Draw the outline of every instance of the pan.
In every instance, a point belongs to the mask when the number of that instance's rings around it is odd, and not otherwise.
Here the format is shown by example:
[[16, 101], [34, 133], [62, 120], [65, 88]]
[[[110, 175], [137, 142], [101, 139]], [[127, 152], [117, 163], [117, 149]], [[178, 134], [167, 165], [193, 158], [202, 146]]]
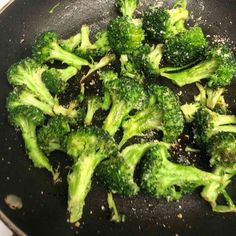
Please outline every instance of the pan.
[[[236, 215], [231, 213], [225, 214], [217, 214], [212, 212], [208, 204], [202, 200], [197, 191], [191, 195], [187, 195], [180, 201], [168, 203], [164, 200], [156, 200], [143, 193], [134, 198], [123, 198], [115, 195], [118, 210], [126, 215], [126, 223], [116, 224], [109, 222], [109, 213], [107, 209], [106, 196], [107, 190], [94, 179], [92, 189], [87, 199], [83, 218], [78, 228], [70, 224], [66, 220], [68, 216], [66, 211], [67, 193], [66, 176], [69, 163], [63, 154], [55, 153], [50, 157], [50, 161], [56, 166], [60, 163], [60, 169], [63, 181], [57, 184], [53, 183], [51, 177], [46, 171], [34, 168], [25, 155], [21, 136], [8, 123], [5, 105], [5, 99], [11, 88], [6, 79], [6, 71], [11, 64], [31, 54], [31, 47], [37, 35], [46, 30], [55, 30], [60, 36], [65, 38], [79, 31], [83, 23], [89, 24], [94, 32], [106, 26], [110, 19], [116, 15], [113, 0], [63, 0], [59, 1], [51, 0], [17, 0], [0, 15], [0, 213], [0, 217], [19, 235], [25, 234], [34, 236], [51, 235], [63, 236], [68, 235], [146, 235], [150, 236], [155, 235], [235, 235], [236, 229]], [[191, 10], [190, 25], [195, 24], [202, 26], [205, 32], [218, 40], [226, 42], [236, 41], [236, 33], [235, 29], [236, 19], [236, 0], [189, 0], [189, 10]], [[15, 194], [23, 200], [23, 209], [16, 211], [12, 210], [5, 204], [4, 199], [9, 194]], [[235, 89], [235, 83], [228, 89], [227, 99], [235, 115], [236, 106], [234, 102], [236, 98]], [[150, 4], [157, 4], [172, 5], [174, 1], [141, 0], [140, 12]], [[196, 92], [194, 86], [186, 86], [182, 96], [182, 102], [188, 101]], [[191, 159], [198, 165], [198, 159], [206, 158], [202, 156]], [[191, 20], [194, 16], [195, 22]], [[54, 7], [53, 11], [49, 10]]]

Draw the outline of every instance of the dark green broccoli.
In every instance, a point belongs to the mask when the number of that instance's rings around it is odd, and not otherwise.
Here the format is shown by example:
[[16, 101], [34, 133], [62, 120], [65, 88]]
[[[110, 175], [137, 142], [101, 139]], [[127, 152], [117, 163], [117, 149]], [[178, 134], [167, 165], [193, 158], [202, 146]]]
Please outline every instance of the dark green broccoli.
[[201, 28], [199, 27], [194, 27], [186, 31], [180, 33], [173, 37], [170, 37], [166, 42], [164, 48], [164, 52], [163, 56], [167, 63], [173, 66], [183, 66], [199, 60], [203, 58], [205, 55], [205, 50], [208, 45], [208, 43]]
[[13, 125], [21, 130], [25, 145], [25, 149], [28, 156], [32, 161], [35, 167], [40, 168], [44, 168], [48, 170], [48, 171], [52, 173], [54, 179], [55, 181], [58, 177], [58, 173], [54, 171], [46, 156], [44, 154], [40, 148], [37, 141], [36, 132], [36, 127], [42, 125], [44, 122], [45, 117], [44, 116], [42, 112], [38, 109], [32, 106], [19, 106], [13, 109], [10, 109], [9, 118], [10, 121], [12, 125]]
[[111, 212], [111, 221], [112, 221], [116, 223], [124, 222], [125, 220], [125, 215], [121, 215], [119, 214], [114, 200], [113, 197], [112, 193], [108, 193], [107, 202], [108, 202], [108, 206]]
[[108, 24], [108, 26], [107, 31], [109, 43], [111, 47], [116, 53], [120, 55], [125, 54], [129, 54], [133, 52], [143, 45], [142, 44], [142, 43], [144, 39], [144, 31], [142, 30], [141, 23], [137, 20], [131, 20], [126, 17], [118, 17], [114, 19]]
[[138, 6], [139, 2], [139, 0], [116, 0], [115, 3], [116, 7], [119, 9], [123, 16], [128, 16], [126, 17], [132, 18], [134, 13]]
[[210, 162], [211, 166], [216, 166], [214, 165], [221, 166], [228, 166], [234, 163], [236, 163], [236, 134], [231, 132], [220, 132], [215, 135], [212, 136], [209, 141], [207, 151], [210, 157]]
[[224, 45], [219, 44], [214, 46], [213, 46], [208, 50], [206, 59], [191, 67], [180, 71], [176, 71], [173, 67], [173, 72], [167, 71], [171, 69], [169, 68], [165, 69], [165, 68], [160, 69], [160, 74], [164, 77], [170, 79], [174, 83], [181, 87], [185, 85], [194, 83], [199, 81], [203, 79], [208, 79], [208, 83], [207, 83], [210, 88], [222, 87], [226, 86], [230, 84], [235, 74], [236, 70], [236, 62], [234, 54], [228, 47]]
[[219, 114], [205, 107], [202, 107], [196, 112], [195, 117], [193, 122], [194, 128], [194, 137], [198, 145], [204, 148], [208, 147], [208, 143], [210, 138], [214, 135], [220, 132], [236, 132], [236, 116], [232, 115], [225, 115]]
[[149, 10], [145, 11], [143, 18], [143, 28], [145, 32], [150, 39], [155, 41], [158, 43], [164, 43], [166, 39], [170, 38], [183, 31], [185, 31], [184, 23], [187, 18], [189, 13], [187, 9], [186, 8], [187, 4], [186, 0], [178, 0], [172, 9], [157, 8], [150, 8]]
[[38, 130], [37, 134], [38, 142], [40, 147], [45, 153], [49, 154], [54, 151], [58, 150], [60, 151], [64, 151], [63, 143], [66, 136], [70, 131], [70, 128], [69, 123], [67, 118], [59, 115], [60, 116], [56, 116], [49, 119], [46, 125], [44, 125]]
[[157, 198], [165, 198], [168, 200], [177, 200], [183, 197], [184, 194], [193, 192], [193, 190], [200, 186], [207, 186], [211, 184], [217, 184], [218, 186], [224, 182], [221, 176], [203, 171], [192, 166], [186, 166], [179, 164], [170, 161], [171, 157], [167, 147], [163, 144], [159, 144], [152, 148], [144, 160], [144, 164], [142, 168], [141, 186], [150, 194]]
[[201, 106], [205, 106], [210, 109], [216, 112], [221, 114], [225, 114], [227, 113], [228, 105], [225, 101], [223, 94], [225, 90], [224, 88], [211, 89], [206, 86], [204, 88], [201, 84], [197, 83], [196, 84], [196, 85], [199, 90], [199, 94], [195, 96], [194, 97], [194, 101], [191, 103], [187, 103], [181, 106], [181, 109], [184, 115], [186, 123], [191, 123], [194, 119], [195, 113], [199, 110]]
[[11, 66], [8, 71], [8, 82], [14, 86], [23, 86], [25, 87], [43, 101], [48, 104], [52, 106], [53, 106], [55, 102], [54, 99], [46, 87], [41, 78], [42, 73], [47, 70], [47, 66], [43, 65], [39, 65], [37, 62], [30, 58], [27, 58]]
[[48, 89], [52, 94], [59, 94], [65, 92], [65, 91], [68, 86], [68, 80], [70, 79], [77, 74], [78, 70], [74, 67], [68, 66], [70, 67], [68, 67], [64, 69], [60, 69], [52, 68], [43, 72], [42, 77], [43, 82], [44, 82]]
[[69, 134], [66, 141], [66, 150], [68, 155], [74, 159], [74, 164], [71, 172], [68, 176], [69, 191], [68, 208], [70, 215], [70, 222], [74, 223], [79, 220], [82, 216], [85, 199], [90, 189], [93, 175], [96, 168], [101, 161], [107, 158], [117, 154], [117, 146], [114, 140], [108, 133], [103, 130], [96, 127], [90, 127], [80, 128], [76, 131]]
[[69, 52], [72, 52], [80, 45], [81, 41], [81, 33], [76, 33], [78, 34], [74, 35], [67, 39], [61, 40], [59, 40], [59, 45], [65, 50]]
[[134, 177], [134, 173], [137, 165], [148, 150], [158, 144], [160, 142], [155, 141], [139, 144], [135, 144], [127, 147], [117, 156], [115, 156], [103, 162], [98, 166], [97, 173], [102, 182], [105, 183], [112, 192], [121, 194], [127, 196], [136, 196], [139, 191], [139, 186], [135, 182]]
[[184, 127], [184, 121], [179, 101], [175, 94], [168, 88], [163, 86], [153, 85], [149, 85], [149, 91], [151, 99], [150, 105], [139, 111], [135, 114], [123, 122], [122, 126], [124, 131], [122, 139], [119, 145], [120, 149], [124, 145], [127, 140], [134, 136], [143, 136], [145, 131], [156, 130], [161, 130], [163, 133], [163, 140], [167, 142], [175, 142], [176, 140], [182, 132]]
[[147, 43], [146, 45], [138, 49], [130, 56], [136, 67], [139, 72], [140, 73], [144, 72], [147, 76], [159, 75], [159, 68], [162, 57], [162, 50], [163, 46], [162, 44], [158, 44], [160, 45], [150, 47]]
[[106, 87], [111, 97], [112, 102], [112, 106], [110, 111], [107, 117], [104, 122], [103, 127], [112, 137], [116, 133], [120, 126], [124, 118], [129, 115], [130, 112], [134, 110], [140, 110], [146, 105], [148, 101], [148, 97], [143, 84], [140, 83], [135, 80], [128, 78], [118, 78], [120, 79], [113, 80], [106, 83]]
[[21, 87], [15, 87], [13, 91], [9, 93], [9, 95], [7, 99], [7, 107], [9, 111], [10, 111], [19, 106], [25, 105], [26, 106], [33, 106], [37, 108], [43, 112], [46, 115], [54, 116], [55, 115], [53, 109], [53, 107], [48, 104], [44, 102], [39, 100], [37, 96], [26, 89], [25, 89]]
[[120, 75], [124, 77], [128, 77], [136, 80], [142, 82], [144, 81], [144, 76], [142, 72], [137, 70], [137, 68], [133, 61], [128, 57], [129, 56], [124, 54], [120, 56], [120, 60], [121, 66]]
[[73, 54], [63, 49], [59, 44], [60, 43], [58, 39], [58, 37], [56, 33], [52, 31], [42, 33], [37, 39], [33, 47], [33, 56], [36, 61], [40, 63], [43, 63], [49, 61], [57, 60], [67, 64], [76, 68], [80, 70], [82, 66], [88, 66], [90, 65], [88, 61]]

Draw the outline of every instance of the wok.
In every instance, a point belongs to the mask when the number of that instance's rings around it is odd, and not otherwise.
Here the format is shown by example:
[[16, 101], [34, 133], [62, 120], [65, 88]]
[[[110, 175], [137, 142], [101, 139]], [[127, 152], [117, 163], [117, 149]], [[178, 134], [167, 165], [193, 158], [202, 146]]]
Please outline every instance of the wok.
[[[31, 47], [36, 36], [47, 30], [56, 30], [63, 38], [78, 32], [83, 22], [91, 25], [93, 32], [105, 27], [109, 20], [115, 16], [114, 1], [110, 0], [63, 0], [59, 1], [51, 0], [44, 1], [38, 0], [17, 0], [5, 11], [0, 16], [0, 155], [0, 201], [1, 217], [16, 233], [20, 234], [16, 226], [22, 229], [26, 234], [35, 236], [50, 235], [114, 235], [211, 235], [235, 235], [236, 227], [236, 214], [231, 213], [225, 214], [213, 213], [207, 203], [197, 194], [187, 195], [181, 201], [168, 203], [164, 200], [158, 201], [142, 193], [138, 197], [129, 199], [115, 196], [119, 211], [126, 214], [126, 222], [121, 224], [114, 224], [109, 221], [106, 199], [106, 189], [94, 179], [92, 189], [87, 199], [83, 217], [79, 229], [66, 222], [67, 216], [67, 192], [66, 177], [68, 162], [64, 155], [54, 153], [50, 159], [55, 166], [60, 162], [60, 169], [64, 181], [58, 184], [54, 184], [50, 175], [46, 171], [34, 168], [25, 155], [21, 136], [8, 123], [5, 105], [5, 99], [11, 88], [6, 79], [6, 71], [11, 64], [31, 54]], [[195, 0], [189, 2], [189, 7], [197, 21], [203, 28], [207, 34], [216, 35], [221, 35], [223, 38], [229, 36], [230, 40], [236, 40], [235, 26], [236, 22], [236, 0]], [[14, 211], [9, 209], [4, 202], [4, 196], [12, 193], [22, 198], [24, 204], [22, 210]], [[235, 82], [227, 93], [227, 100], [230, 104], [235, 114], [234, 103], [236, 97], [235, 90]], [[182, 102], [190, 99], [196, 91], [194, 86], [187, 86], [182, 96]], [[151, 0], [141, 0], [142, 5], [141, 10], [157, 1]], [[59, 4], [51, 15], [48, 11], [59, 2]], [[173, 4], [173, 0], [169, 0], [164, 4]], [[101, 206], [105, 207], [105, 211], [101, 210]], [[206, 158], [202, 155], [201, 159]]]

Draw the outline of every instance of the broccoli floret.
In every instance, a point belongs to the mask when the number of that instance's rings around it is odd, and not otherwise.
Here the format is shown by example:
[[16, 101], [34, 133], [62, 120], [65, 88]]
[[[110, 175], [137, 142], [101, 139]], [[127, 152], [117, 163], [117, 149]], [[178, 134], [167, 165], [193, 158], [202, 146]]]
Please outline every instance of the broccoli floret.
[[43, 101], [52, 106], [53, 106], [55, 102], [54, 99], [46, 87], [41, 78], [42, 73], [48, 68], [44, 65], [39, 65], [37, 62], [30, 58], [27, 58], [11, 66], [8, 71], [8, 82], [14, 86], [23, 86], [25, 87]]
[[148, 101], [148, 97], [143, 84], [140, 83], [132, 79], [128, 78], [121, 78], [119, 79], [110, 81], [106, 83], [106, 87], [111, 97], [112, 102], [112, 106], [110, 111], [107, 117], [104, 122], [103, 127], [112, 137], [116, 133], [120, 126], [124, 118], [129, 115], [132, 110], [140, 110], [146, 105]]
[[193, 122], [194, 128], [194, 137], [197, 143], [200, 147], [206, 148], [206, 144], [208, 148], [208, 145], [209, 139], [214, 135], [220, 132], [236, 132], [236, 117], [233, 115], [222, 115], [215, 112], [205, 107], [202, 107], [196, 112], [195, 117]]
[[147, 44], [135, 51], [131, 57], [135, 65], [139, 72], [144, 72], [147, 76], [159, 75], [159, 68], [162, 57], [162, 50], [163, 46], [162, 44], [158, 44], [160, 45], [150, 47], [150, 46]]
[[151, 8], [144, 13], [143, 20], [143, 27], [145, 31], [145, 32], [150, 39], [155, 41], [159, 43], [164, 43], [166, 39], [170, 38], [179, 33], [183, 31], [185, 31], [184, 23], [185, 21], [188, 17], [188, 11], [186, 8], [187, 4], [186, 0], [178, 0], [172, 9], [166, 9], [155, 7], [157, 8]]
[[125, 215], [121, 215], [119, 214], [114, 200], [113, 197], [112, 193], [108, 193], [107, 202], [108, 202], [108, 206], [111, 211], [111, 221], [112, 221], [116, 223], [125, 222]]
[[132, 60], [131, 61], [127, 54], [126, 56], [124, 54], [120, 56], [120, 60], [121, 66], [120, 75], [122, 76], [131, 78], [141, 82], [145, 81], [144, 80], [144, 76], [142, 72], [138, 71], [136, 66]]
[[68, 176], [69, 191], [68, 208], [70, 215], [70, 222], [74, 223], [79, 220], [82, 216], [83, 208], [85, 199], [90, 189], [91, 185], [92, 177], [97, 166], [101, 161], [107, 158], [117, 154], [117, 146], [114, 140], [108, 133], [103, 130], [96, 127], [90, 127], [81, 128], [69, 134], [67, 138], [66, 145], [66, 150], [68, 155], [74, 159], [74, 164], [71, 172]]
[[25, 149], [28, 156], [32, 161], [35, 167], [40, 168], [44, 168], [48, 170], [48, 171], [52, 173], [52, 174], [55, 181], [58, 177], [58, 173], [54, 172], [53, 168], [49, 162], [47, 158], [39, 147], [36, 135], [36, 127], [42, 125], [44, 122], [45, 117], [44, 116], [42, 112], [38, 109], [32, 106], [19, 106], [11, 110], [9, 115], [9, 119], [12, 125], [13, 125], [21, 130], [25, 145]]
[[156, 130], [161, 130], [163, 133], [163, 140], [167, 142], [174, 142], [182, 132], [184, 127], [184, 121], [182, 113], [180, 107], [180, 103], [178, 99], [174, 93], [169, 88], [162, 86], [154, 85], [150, 85], [149, 89], [151, 100], [151, 104], [143, 109], [139, 111], [128, 119], [123, 122], [122, 126], [124, 131], [123, 133], [123, 137], [118, 147], [122, 147], [127, 140], [134, 136], [143, 136], [145, 131]]
[[75, 49], [75, 48], [79, 46], [81, 42], [81, 33], [76, 33], [78, 34], [74, 35], [67, 39], [63, 40], [59, 40], [59, 43], [61, 47], [65, 50], [69, 52], [73, 52]]
[[211, 166], [216, 166], [214, 165], [221, 166], [228, 166], [233, 163], [236, 163], [236, 134], [231, 132], [220, 132], [210, 138], [208, 145], [207, 151], [210, 157], [211, 157], [210, 162]]
[[104, 161], [98, 167], [97, 173], [99, 177], [107, 186], [112, 192], [121, 194], [125, 196], [136, 196], [139, 191], [139, 186], [135, 182], [134, 177], [134, 173], [137, 165], [148, 150], [159, 143], [156, 141], [140, 144], [136, 144], [126, 147], [119, 155]]
[[197, 111], [200, 109], [201, 105], [199, 102], [194, 102], [192, 103], [187, 104], [189, 103], [187, 103], [181, 106], [181, 110], [184, 116], [184, 118], [186, 122], [187, 123], [191, 123], [194, 119], [194, 117]]
[[107, 30], [109, 43], [111, 47], [116, 53], [120, 55], [125, 54], [129, 54], [133, 52], [143, 45], [142, 44], [142, 43], [144, 39], [144, 32], [142, 29], [140, 22], [137, 20], [130, 20], [126, 17], [118, 17], [109, 22]]
[[28, 90], [21, 87], [15, 87], [13, 91], [11, 92], [10, 93], [7, 99], [7, 105], [8, 111], [10, 111], [17, 107], [22, 105], [29, 106], [33, 106], [37, 108], [43, 112], [46, 115], [54, 116], [54, 114], [53, 107], [46, 103], [41, 101], [37, 98], [35, 94], [33, 94], [29, 91]]
[[52, 68], [43, 72], [42, 77], [43, 82], [44, 82], [48, 89], [52, 94], [59, 94], [65, 92], [65, 91], [68, 86], [68, 80], [70, 79], [77, 74], [78, 70], [74, 67], [68, 66], [70, 67], [68, 67], [64, 69], [60, 69]]
[[226, 86], [230, 84], [235, 74], [236, 70], [236, 62], [234, 54], [228, 47], [224, 45], [220, 44], [213, 46], [208, 50], [206, 59], [191, 67], [180, 71], [176, 71], [173, 67], [173, 72], [169, 72], [164, 68], [160, 69], [160, 74], [164, 77], [170, 79], [174, 83], [181, 87], [185, 85], [194, 83], [199, 81], [203, 79], [207, 79], [209, 83], [207, 83], [210, 88], [222, 87]]
[[69, 124], [68, 119], [64, 117], [59, 115], [51, 118], [48, 120], [47, 124], [43, 126], [38, 130], [37, 134], [38, 142], [40, 147], [45, 153], [49, 154], [54, 151], [58, 150], [60, 151], [64, 151], [63, 143], [66, 136], [70, 131], [70, 127]]
[[178, 34], [174, 37], [169, 38], [166, 42], [164, 48], [164, 58], [168, 64], [172, 65], [173, 66], [183, 66], [199, 60], [203, 58], [205, 55], [205, 50], [208, 45], [208, 43], [201, 28], [199, 27], [194, 27], [189, 30]]
[[126, 17], [132, 18], [135, 11], [138, 6], [139, 2], [139, 0], [116, 0], [115, 3], [116, 7], [119, 9], [123, 16], [128, 16]]
[[152, 195], [157, 198], [165, 198], [168, 200], [176, 200], [180, 199], [183, 195], [187, 193], [191, 193], [194, 189], [200, 186], [207, 186], [210, 184], [218, 184], [218, 185], [222, 183], [222, 177], [214, 174], [203, 171], [192, 166], [186, 166], [179, 164], [173, 163], [171, 160], [170, 162], [171, 156], [166, 146], [162, 144], [160, 144], [151, 149], [144, 161], [142, 169], [141, 185], [146, 191]]
[[58, 37], [56, 33], [52, 31], [42, 33], [37, 39], [33, 47], [33, 55], [34, 59], [40, 63], [43, 63], [49, 61], [57, 60], [67, 64], [76, 68], [80, 70], [82, 66], [88, 66], [90, 65], [88, 61], [73, 54], [63, 49], [59, 44], [59, 42]]

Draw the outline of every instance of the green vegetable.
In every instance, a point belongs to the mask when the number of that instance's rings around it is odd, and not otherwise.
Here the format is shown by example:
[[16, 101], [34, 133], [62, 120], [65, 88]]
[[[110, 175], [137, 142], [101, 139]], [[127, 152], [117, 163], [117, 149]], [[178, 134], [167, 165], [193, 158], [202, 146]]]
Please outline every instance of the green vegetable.
[[126, 17], [132, 18], [135, 11], [139, 3], [139, 0], [116, 0], [115, 3], [116, 7], [119, 8], [119, 9], [123, 16], [128, 16]]

